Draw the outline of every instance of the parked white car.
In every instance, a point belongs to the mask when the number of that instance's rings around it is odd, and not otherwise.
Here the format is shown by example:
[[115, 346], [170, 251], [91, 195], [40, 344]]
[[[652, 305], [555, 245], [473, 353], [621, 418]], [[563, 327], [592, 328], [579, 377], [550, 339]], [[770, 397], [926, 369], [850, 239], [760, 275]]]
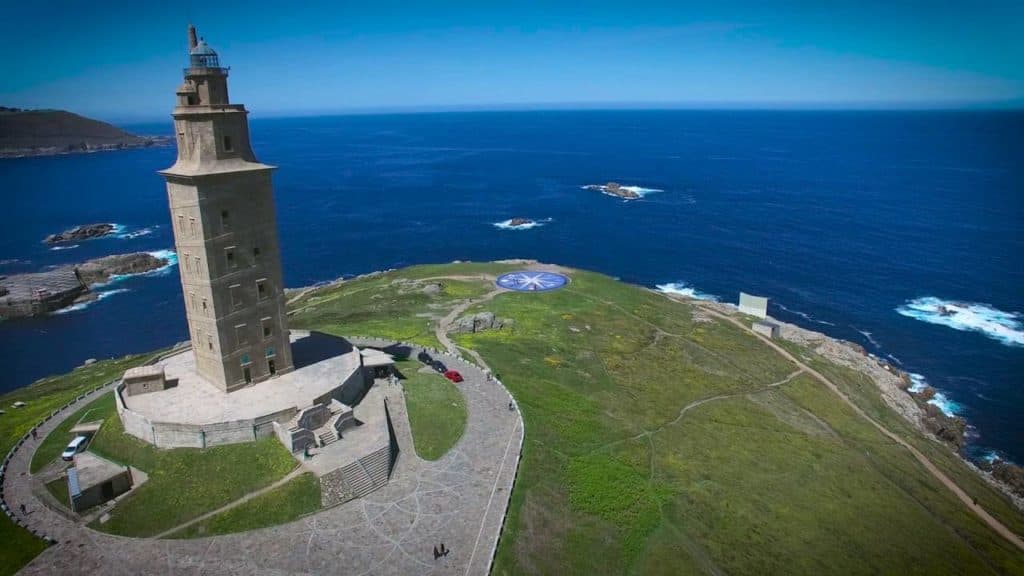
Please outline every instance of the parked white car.
[[85, 436], [77, 436], [71, 441], [61, 455], [62, 459], [66, 461], [72, 461], [75, 455], [76, 454], [84, 451], [87, 445], [88, 438]]

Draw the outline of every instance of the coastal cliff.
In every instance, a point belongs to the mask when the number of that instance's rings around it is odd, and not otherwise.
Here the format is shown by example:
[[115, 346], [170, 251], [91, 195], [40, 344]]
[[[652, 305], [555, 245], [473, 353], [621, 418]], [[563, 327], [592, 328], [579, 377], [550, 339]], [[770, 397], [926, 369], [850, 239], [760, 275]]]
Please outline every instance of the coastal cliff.
[[55, 155], [61, 154], [147, 147], [167, 144], [171, 140], [166, 137], [154, 137], [133, 135], [110, 124], [61, 110], [28, 110], [0, 107], [0, 158]]

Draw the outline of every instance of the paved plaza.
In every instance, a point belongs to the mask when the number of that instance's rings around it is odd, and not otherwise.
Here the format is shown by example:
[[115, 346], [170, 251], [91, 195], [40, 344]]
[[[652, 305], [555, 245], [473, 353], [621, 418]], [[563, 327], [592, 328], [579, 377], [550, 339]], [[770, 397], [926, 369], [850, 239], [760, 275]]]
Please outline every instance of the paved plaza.
[[[4, 498], [13, 509], [24, 503], [30, 513], [18, 516], [29, 528], [59, 541], [22, 570], [22, 574], [246, 574], [487, 574], [514, 482], [524, 432], [519, 412], [508, 410], [510, 396], [503, 386], [461, 359], [431, 351], [466, 377], [459, 387], [465, 393], [468, 416], [465, 434], [451, 451], [435, 463], [416, 457], [400, 386], [384, 386], [401, 451], [389, 483], [371, 494], [288, 524], [237, 534], [190, 540], [166, 540], [126, 538], [96, 532], [46, 507], [33, 492], [33, 480], [27, 470], [38, 441], [29, 442], [15, 452], [4, 480]], [[39, 431], [40, 440], [77, 409], [75, 405], [44, 424]], [[435, 562], [432, 552], [442, 541], [451, 553]], [[354, 339], [356, 345], [385, 344]]]

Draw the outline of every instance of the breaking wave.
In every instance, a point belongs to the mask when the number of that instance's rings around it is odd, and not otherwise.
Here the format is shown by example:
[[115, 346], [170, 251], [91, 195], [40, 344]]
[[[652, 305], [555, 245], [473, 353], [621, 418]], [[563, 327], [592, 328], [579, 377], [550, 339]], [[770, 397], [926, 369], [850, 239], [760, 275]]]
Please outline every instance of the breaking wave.
[[819, 320], [813, 317], [806, 313], [792, 309], [788, 308], [784, 305], [780, 303], [774, 303], [780, 309], [803, 318], [807, 321], [823, 325], [832, 326], [836, 326], [836, 324], [827, 321]]
[[115, 228], [113, 234], [117, 239], [133, 239], [152, 234], [158, 226], [140, 228], [140, 229], [128, 231], [127, 227], [119, 224], [114, 224]]
[[1019, 313], [1002, 311], [987, 304], [950, 301], [932, 297], [922, 297], [910, 301], [894, 309], [901, 315], [934, 324], [946, 326], [957, 330], [979, 332], [1008, 346], [1024, 346], [1024, 317]]
[[118, 282], [134, 276], [163, 276], [169, 274], [172, 269], [178, 264], [178, 257], [175, 251], [171, 250], [158, 250], [147, 253], [153, 256], [168, 261], [165, 265], [150, 271], [131, 274], [119, 274], [111, 275], [108, 281], [102, 284], [94, 285], [94, 287], [99, 287], [104, 286]]
[[127, 292], [130, 290], [122, 288], [123, 289], [115, 289], [106, 291], [96, 292], [96, 299], [77, 303], [71, 306], [54, 311], [53, 314], [64, 314], [83, 310], [94, 304], [112, 296], [121, 293]]
[[680, 295], [699, 300], [718, 301], [718, 297], [710, 294], [704, 293], [684, 282], [676, 282], [672, 283], [658, 284], [654, 287], [659, 291], [664, 293]]
[[58, 251], [74, 249], [80, 246], [77, 244], [72, 244], [74, 245], [64, 246], [59, 246], [61, 245], [51, 247], [50, 250], [53, 251]]
[[551, 222], [553, 218], [548, 218], [541, 220], [532, 220], [523, 224], [513, 225], [511, 219], [500, 222], [491, 223], [494, 227], [504, 230], [528, 230], [534, 228], [539, 227]]
[[[941, 410], [946, 416], [957, 416], [962, 410], [962, 406], [941, 392], [936, 389], [933, 397], [926, 402], [935, 406]], [[914, 393], [920, 393], [929, 385], [926, 379], [923, 375], [914, 373], [908, 373], [912, 383], [908, 390]]]

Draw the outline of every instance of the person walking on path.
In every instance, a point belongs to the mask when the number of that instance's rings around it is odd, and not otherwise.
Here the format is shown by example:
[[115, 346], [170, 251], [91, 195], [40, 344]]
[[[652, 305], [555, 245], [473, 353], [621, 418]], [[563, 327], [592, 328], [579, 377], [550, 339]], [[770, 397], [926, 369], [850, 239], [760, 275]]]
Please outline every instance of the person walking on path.
[[435, 561], [441, 556], [436, 545], [435, 545], [433, 549], [433, 553]]
[[31, 431], [31, 435], [34, 440], [38, 439], [37, 438], [37, 432], [36, 428], [33, 428]]
[[447, 556], [450, 551], [446, 549], [444, 544], [445, 543], [441, 542], [440, 552], [442, 556]]

